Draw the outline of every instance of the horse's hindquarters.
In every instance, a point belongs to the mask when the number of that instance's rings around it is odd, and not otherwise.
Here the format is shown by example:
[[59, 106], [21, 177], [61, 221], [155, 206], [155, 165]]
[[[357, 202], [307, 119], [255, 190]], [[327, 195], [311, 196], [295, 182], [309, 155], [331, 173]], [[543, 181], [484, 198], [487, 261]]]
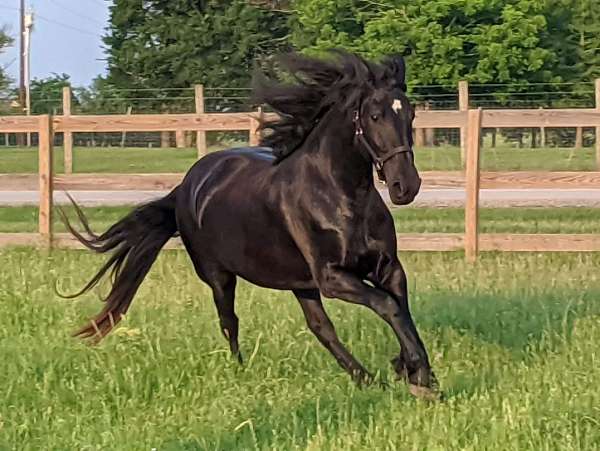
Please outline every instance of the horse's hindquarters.
[[181, 185], [177, 201], [177, 216], [179, 232], [196, 266], [200, 266], [200, 271], [223, 270], [237, 275], [259, 286], [278, 289], [313, 288], [314, 283], [307, 264], [288, 231], [283, 215], [280, 211], [276, 189], [269, 179], [273, 165], [263, 158], [255, 158], [252, 154], [232, 155], [222, 152], [222, 157], [199, 161], [188, 174]]

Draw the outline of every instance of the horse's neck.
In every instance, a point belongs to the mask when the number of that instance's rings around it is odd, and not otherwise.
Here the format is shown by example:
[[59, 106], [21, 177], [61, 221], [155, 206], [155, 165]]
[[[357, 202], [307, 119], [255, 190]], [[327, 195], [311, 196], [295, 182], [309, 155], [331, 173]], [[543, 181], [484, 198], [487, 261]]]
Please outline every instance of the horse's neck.
[[354, 126], [350, 120], [340, 120], [341, 115], [329, 114], [315, 128], [303, 145], [294, 154], [293, 163], [302, 174], [313, 173], [332, 188], [332, 194], [336, 194], [333, 190], [341, 190], [343, 195], [350, 197], [355, 197], [366, 193], [373, 186], [373, 172], [371, 164], [356, 147]]

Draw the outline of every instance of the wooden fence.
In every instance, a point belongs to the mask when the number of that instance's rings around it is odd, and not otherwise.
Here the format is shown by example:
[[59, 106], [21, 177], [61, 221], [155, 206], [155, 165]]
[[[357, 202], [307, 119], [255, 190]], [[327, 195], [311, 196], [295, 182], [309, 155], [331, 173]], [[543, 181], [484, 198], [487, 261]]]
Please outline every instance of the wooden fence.
[[[600, 93], [596, 109], [509, 110], [486, 110], [476, 109], [452, 111], [418, 111], [414, 128], [459, 128], [465, 139], [466, 168], [464, 173], [458, 172], [445, 173], [433, 172], [423, 174], [424, 186], [464, 186], [466, 190], [465, 234], [402, 234], [398, 236], [399, 250], [443, 251], [464, 249], [468, 260], [475, 260], [479, 251], [600, 251], [600, 235], [580, 234], [480, 234], [478, 229], [479, 219], [479, 188], [547, 188], [600, 188], [600, 172], [495, 172], [481, 173], [479, 165], [481, 134], [481, 128], [558, 127], [595, 127], [600, 137]], [[52, 195], [55, 189], [168, 189], [177, 184], [183, 174], [64, 175], [55, 177], [52, 166], [53, 133], [62, 132], [66, 135], [78, 132], [194, 131], [199, 135], [198, 148], [200, 156], [205, 152], [205, 131], [248, 131], [250, 144], [257, 144], [258, 113], [204, 113], [192, 114], [78, 116], [68, 114], [60, 116], [0, 117], [0, 132], [21, 133], [39, 133], [39, 171], [37, 185], [40, 194], [38, 234], [0, 234], [0, 245], [32, 245], [70, 247], [76, 245], [68, 236], [52, 232]], [[15, 183], [22, 189], [26, 185], [27, 175], [5, 177]], [[596, 142], [597, 151], [600, 162], [600, 142]], [[0, 185], [4, 181], [0, 173]]]

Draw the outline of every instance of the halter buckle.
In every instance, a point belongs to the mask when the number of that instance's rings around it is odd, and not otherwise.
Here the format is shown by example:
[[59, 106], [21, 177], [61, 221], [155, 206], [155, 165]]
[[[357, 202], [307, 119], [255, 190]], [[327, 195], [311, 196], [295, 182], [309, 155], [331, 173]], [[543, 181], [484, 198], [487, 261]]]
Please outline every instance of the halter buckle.
[[358, 110], [355, 110], [354, 115], [353, 121], [355, 125], [355, 136], [359, 136], [364, 134], [363, 131], [362, 127], [360, 123], [360, 114]]

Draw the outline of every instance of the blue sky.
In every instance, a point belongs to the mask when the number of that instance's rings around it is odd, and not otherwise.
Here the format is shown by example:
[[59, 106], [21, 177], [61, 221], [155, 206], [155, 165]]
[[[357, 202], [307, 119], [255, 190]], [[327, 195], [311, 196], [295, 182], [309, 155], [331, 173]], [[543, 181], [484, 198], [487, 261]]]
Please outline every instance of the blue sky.
[[[74, 86], [88, 85], [95, 76], [105, 73], [103, 46], [101, 39], [108, 20], [108, 10], [111, 0], [26, 0], [26, 4], [34, 10], [35, 22], [32, 38], [31, 65], [32, 78], [43, 78], [55, 73], [65, 73], [70, 75]], [[0, 27], [4, 26], [15, 40], [14, 46], [0, 56], [0, 66], [5, 67], [12, 78], [16, 80], [18, 75], [18, 68], [19, 0], [0, 0]]]

